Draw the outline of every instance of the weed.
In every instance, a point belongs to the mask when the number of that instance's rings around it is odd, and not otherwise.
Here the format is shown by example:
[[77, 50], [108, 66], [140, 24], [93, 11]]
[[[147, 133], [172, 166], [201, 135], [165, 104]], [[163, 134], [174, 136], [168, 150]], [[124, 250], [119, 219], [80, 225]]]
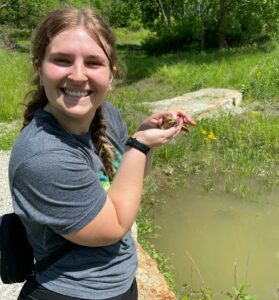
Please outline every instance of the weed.
[[233, 292], [234, 293], [228, 292], [224, 295], [229, 296], [225, 299], [228, 300], [256, 300], [258, 299], [254, 296], [250, 296], [252, 295], [247, 294], [247, 290], [249, 287], [249, 285], [247, 285], [243, 284], [238, 287], [234, 287]]

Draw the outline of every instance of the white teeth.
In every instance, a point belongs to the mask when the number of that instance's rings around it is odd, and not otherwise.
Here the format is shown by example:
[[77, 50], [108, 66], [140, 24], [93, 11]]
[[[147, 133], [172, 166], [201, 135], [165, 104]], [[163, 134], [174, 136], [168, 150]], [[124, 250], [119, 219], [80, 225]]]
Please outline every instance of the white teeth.
[[66, 89], [64, 90], [65, 94], [66, 94], [73, 97], [84, 97], [90, 94], [88, 93], [90, 92], [84, 91], [75, 91]]

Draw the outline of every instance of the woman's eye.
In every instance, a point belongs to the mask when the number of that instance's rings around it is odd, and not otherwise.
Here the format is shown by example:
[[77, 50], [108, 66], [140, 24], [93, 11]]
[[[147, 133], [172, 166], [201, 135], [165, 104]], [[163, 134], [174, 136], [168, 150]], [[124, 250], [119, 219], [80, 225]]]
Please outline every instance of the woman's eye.
[[54, 59], [54, 62], [59, 65], [69, 65], [70, 64], [70, 60], [62, 58], [56, 58], [58, 59]]
[[96, 66], [100, 66], [103, 64], [101, 62], [97, 61], [88, 61], [87, 64], [88, 66], [92, 66], [92, 67]]

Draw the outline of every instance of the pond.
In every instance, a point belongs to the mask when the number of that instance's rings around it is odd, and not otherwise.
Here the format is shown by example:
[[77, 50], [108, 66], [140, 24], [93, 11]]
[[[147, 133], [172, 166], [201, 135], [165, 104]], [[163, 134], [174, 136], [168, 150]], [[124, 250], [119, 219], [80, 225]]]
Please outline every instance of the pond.
[[226, 298], [222, 292], [233, 291], [233, 286], [248, 283], [250, 286], [247, 292], [252, 295], [256, 295], [260, 300], [267, 300], [278, 299], [277, 290], [279, 286], [279, 190], [263, 194], [253, 201], [248, 197], [242, 198], [234, 193], [226, 193], [221, 185], [208, 192], [202, 189], [200, 182], [196, 179], [188, 180], [187, 186], [168, 191], [161, 191], [156, 197], [162, 202], [151, 210], [151, 217], [155, 226], [155, 237], [148, 238], [163, 254], [170, 258], [169, 262], [173, 269], [175, 283], [181, 287], [183, 283], [191, 284], [193, 288], [210, 287], [215, 295], [214, 299], [218, 300]]

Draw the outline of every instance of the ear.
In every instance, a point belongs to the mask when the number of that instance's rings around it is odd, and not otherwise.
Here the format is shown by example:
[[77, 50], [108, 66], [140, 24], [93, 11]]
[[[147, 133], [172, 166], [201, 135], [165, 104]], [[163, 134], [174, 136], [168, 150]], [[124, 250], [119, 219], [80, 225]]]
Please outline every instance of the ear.
[[116, 67], [114, 65], [111, 71], [110, 78], [110, 83], [111, 85], [114, 78], [117, 71]]
[[41, 77], [42, 74], [41, 69], [41, 65], [38, 59], [34, 59], [33, 63], [33, 67], [36, 72], [37, 72], [40, 77]]
[[114, 66], [111, 72], [110, 77], [109, 85], [108, 89], [110, 92], [113, 88], [113, 84], [112, 86], [113, 80], [117, 70], [115, 66]]

